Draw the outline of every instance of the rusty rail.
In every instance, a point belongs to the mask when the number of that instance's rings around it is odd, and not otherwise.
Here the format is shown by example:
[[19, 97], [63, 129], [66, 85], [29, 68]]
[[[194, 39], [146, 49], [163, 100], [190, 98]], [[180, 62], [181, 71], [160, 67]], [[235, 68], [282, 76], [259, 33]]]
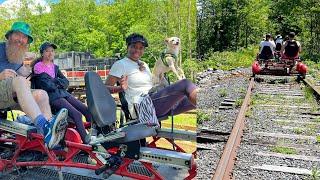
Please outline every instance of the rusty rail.
[[312, 83], [310, 79], [307, 78], [303, 80], [305, 84], [312, 88], [317, 95], [320, 95], [320, 90], [317, 86]]
[[243, 132], [245, 120], [245, 113], [247, 109], [250, 102], [251, 93], [254, 83], [254, 78], [251, 78], [247, 91], [246, 95], [241, 107], [240, 111], [238, 115], [231, 133], [226, 145], [214, 175], [213, 180], [223, 180], [232, 179], [232, 173], [235, 161], [236, 160], [237, 150], [240, 145], [241, 139]]

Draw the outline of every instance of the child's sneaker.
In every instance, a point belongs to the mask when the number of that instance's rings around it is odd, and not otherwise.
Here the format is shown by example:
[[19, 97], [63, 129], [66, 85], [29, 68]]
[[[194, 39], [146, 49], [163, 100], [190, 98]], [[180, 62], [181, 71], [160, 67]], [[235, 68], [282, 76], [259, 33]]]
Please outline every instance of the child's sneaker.
[[62, 108], [51, 120], [51, 121], [46, 123], [43, 130], [45, 138], [44, 139], [45, 143], [49, 149], [51, 149], [57, 145], [64, 137], [65, 132], [68, 124], [67, 121], [68, 114], [68, 110], [64, 108]]

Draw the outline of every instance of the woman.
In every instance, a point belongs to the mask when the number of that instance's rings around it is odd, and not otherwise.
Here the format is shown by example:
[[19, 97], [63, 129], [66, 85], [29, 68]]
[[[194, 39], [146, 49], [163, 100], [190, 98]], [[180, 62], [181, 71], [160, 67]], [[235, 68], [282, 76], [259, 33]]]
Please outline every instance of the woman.
[[34, 74], [31, 80], [32, 85], [36, 88], [45, 90], [48, 93], [51, 106], [54, 109], [59, 109], [64, 108], [68, 109], [68, 115], [72, 118], [81, 137], [82, 141], [86, 144], [88, 144], [90, 140], [90, 136], [86, 132], [84, 125], [82, 121], [82, 115], [84, 115], [87, 122], [91, 122], [91, 115], [88, 109], [82, 102], [75, 98], [65, 90], [69, 87], [69, 82], [65, 76], [61, 72], [58, 66], [53, 63], [55, 53], [56, 45], [48, 42], [44, 42], [40, 47], [40, 51], [41, 57], [35, 61], [33, 69]]
[[[126, 57], [114, 63], [110, 71], [106, 84], [111, 93], [115, 93], [124, 91], [126, 99], [128, 102], [129, 110], [132, 116], [134, 113], [133, 104], [138, 102], [140, 95], [149, 93], [149, 91], [152, 87], [152, 74], [147, 64], [139, 59], [143, 56], [145, 48], [148, 47], [148, 42], [141, 34], [133, 33], [126, 38], [127, 50], [128, 52]], [[173, 110], [173, 115], [179, 114], [196, 108], [196, 100], [198, 88], [191, 82], [189, 80], [183, 79], [153, 94], [149, 94], [154, 105], [157, 117], [162, 117], [171, 115], [171, 110]], [[117, 81], [120, 82], [120, 86], [114, 86]]]

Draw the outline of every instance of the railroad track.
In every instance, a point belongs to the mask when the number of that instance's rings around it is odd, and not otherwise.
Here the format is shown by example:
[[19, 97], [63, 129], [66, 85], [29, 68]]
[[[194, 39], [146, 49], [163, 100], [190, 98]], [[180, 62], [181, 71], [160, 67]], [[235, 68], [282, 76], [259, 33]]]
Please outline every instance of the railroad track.
[[[293, 77], [280, 77], [264, 76], [265, 80], [256, 82], [252, 79], [248, 86], [245, 98], [239, 111], [230, 134], [223, 134], [228, 139], [226, 143], [220, 144], [219, 148], [215, 148], [214, 141], [210, 142], [210, 138], [205, 138], [205, 143], [198, 141], [199, 150], [212, 150], [217, 151], [224, 150], [219, 154], [220, 159], [213, 162], [213, 179], [304, 179], [316, 177], [319, 172], [316, 168], [320, 168], [320, 140], [316, 135], [320, 128], [320, 115], [318, 105], [311, 92], [319, 92], [315, 86], [307, 80], [305, 84], [295, 82]], [[204, 133], [203, 137], [217, 136], [217, 132], [213, 131], [199, 131]]]

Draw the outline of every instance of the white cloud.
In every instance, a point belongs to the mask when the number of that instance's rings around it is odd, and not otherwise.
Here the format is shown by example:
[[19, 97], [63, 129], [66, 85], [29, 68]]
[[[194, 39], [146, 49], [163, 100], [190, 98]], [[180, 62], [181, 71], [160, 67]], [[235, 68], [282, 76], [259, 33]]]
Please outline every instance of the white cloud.
[[[18, 10], [22, 7], [23, 7], [23, 4], [21, 0], [7, 0], [0, 4], [0, 16], [4, 17], [5, 18], [16, 18], [17, 15], [16, 14]], [[50, 7], [49, 6], [45, 0], [26, 0], [27, 6], [31, 11], [31, 13], [36, 15], [40, 13], [47, 13], [51, 11]]]

